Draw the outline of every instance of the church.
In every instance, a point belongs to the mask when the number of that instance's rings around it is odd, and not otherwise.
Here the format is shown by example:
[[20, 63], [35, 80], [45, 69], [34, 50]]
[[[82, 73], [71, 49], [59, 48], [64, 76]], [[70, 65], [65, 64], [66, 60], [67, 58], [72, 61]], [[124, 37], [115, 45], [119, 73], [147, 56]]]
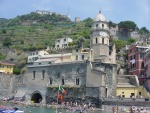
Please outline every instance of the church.
[[100, 10], [99, 13], [94, 17], [90, 33], [91, 42], [91, 46], [89, 49], [89, 53], [90, 53], [87, 60], [77, 60], [79, 61], [74, 60], [67, 62], [55, 62], [54, 59], [39, 61], [40, 62], [35, 62], [32, 64], [27, 65], [27, 70], [23, 78], [23, 83], [18, 88], [18, 92], [17, 90], [16, 96], [21, 94], [22, 96], [24, 95], [27, 101], [32, 101], [36, 103], [40, 102], [41, 99], [42, 103], [50, 103], [57, 100], [58, 85], [59, 86], [60, 85], [65, 89], [67, 93], [64, 97], [64, 101], [80, 102], [84, 100], [85, 101], [92, 101], [93, 103], [98, 105], [99, 101], [102, 97], [115, 96], [116, 88], [117, 67], [116, 62], [116, 52], [115, 45], [112, 44], [109, 34], [109, 30], [108, 23], [104, 15], [103, 15]]

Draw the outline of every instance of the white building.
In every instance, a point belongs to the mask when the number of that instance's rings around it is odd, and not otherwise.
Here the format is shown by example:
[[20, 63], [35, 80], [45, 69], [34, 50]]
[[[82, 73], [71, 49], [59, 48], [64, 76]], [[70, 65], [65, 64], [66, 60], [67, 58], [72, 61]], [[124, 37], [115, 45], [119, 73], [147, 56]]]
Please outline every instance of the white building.
[[41, 51], [35, 51], [28, 53], [28, 61], [26, 62], [30, 63], [33, 62], [37, 60], [41, 57], [46, 55], [50, 55], [49, 54], [47, 51], [43, 50]]
[[133, 38], [140, 38], [140, 34], [136, 31], [132, 31], [131, 33], [130, 31], [130, 37]]
[[74, 41], [70, 38], [60, 38], [56, 40], [55, 43], [55, 48], [59, 48], [68, 47], [70, 42]]

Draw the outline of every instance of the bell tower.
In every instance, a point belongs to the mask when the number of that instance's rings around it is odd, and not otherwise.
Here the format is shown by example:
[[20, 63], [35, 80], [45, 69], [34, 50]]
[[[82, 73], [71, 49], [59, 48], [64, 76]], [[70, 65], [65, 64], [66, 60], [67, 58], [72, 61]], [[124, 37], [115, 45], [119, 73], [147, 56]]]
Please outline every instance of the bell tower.
[[94, 61], [102, 61], [106, 62], [104, 61], [108, 60], [109, 56], [109, 31], [108, 22], [107, 22], [105, 17], [101, 12], [100, 10], [99, 12], [95, 17], [92, 24], [91, 32], [90, 36], [91, 40], [91, 46], [93, 50], [94, 54]]

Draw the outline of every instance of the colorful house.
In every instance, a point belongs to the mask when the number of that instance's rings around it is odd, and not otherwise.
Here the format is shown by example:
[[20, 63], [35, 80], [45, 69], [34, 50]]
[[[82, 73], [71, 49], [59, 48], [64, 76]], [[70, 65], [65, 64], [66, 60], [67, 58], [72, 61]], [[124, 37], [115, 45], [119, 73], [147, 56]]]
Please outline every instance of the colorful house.
[[13, 74], [13, 70], [15, 65], [16, 64], [10, 61], [1, 61], [0, 64], [0, 74]]
[[146, 76], [145, 77], [144, 64], [144, 53], [147, 48], [148, 50], [148, 46], [139, 46], [136, 44], [134, 44], [130, 46], [128, 50], [128, 62], [129, 74], [132, 75], [137, 75], [138, 79], [139, 79], [140, 85], [143, 85], [144, 81]]
[[117, 79], [116, 95], [117, 96], [119, 96], [123, 98], [134, 98], [132, 97], [137, 98], [148, 98], [150, 96], [149, 94], [144, 87], [139, 85], [139, 81], [137, 76], [135, 75], [120, 75], [122, 76], [118, 76]]

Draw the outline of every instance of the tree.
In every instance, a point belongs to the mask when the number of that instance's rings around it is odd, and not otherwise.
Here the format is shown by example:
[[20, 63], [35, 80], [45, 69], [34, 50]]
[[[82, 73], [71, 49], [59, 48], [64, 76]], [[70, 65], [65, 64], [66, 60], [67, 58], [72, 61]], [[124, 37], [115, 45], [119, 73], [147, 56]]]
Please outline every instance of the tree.
[[124, 33], [124, 35], [128, 36], [130, 35], [128, 35], [130, 31], [134, 31], [137, 27], [137, 26], [134, 22], [130, 21], [121, 21], [118, 25], [119, 29], [123, 31]]
[[113, 27], [114, 29], [116, 26], [116, 24], [111, 21], [109, 21], [108, 24], [109, 28]]
[[142, 27], [139, 31], [140, 34], [148, 34], [149, 32], [149, 31], [146, 27]]
[[132, 21], [121, 21], [118, 25], [119, 29], [128, 30], [126, 31], [131, 31], [132, 29], [132, 31], [136, 29], [137, 25]]
[[11, 38], [10, 37], [6, 37], [3, 42], [3, 45], [6, 46], [10, 46], [11, 44]]
[[91, 26], [93, 19], [92, 19], [89, 17], [84, 20], [82, 21], [85, 22], [85, 27], [91, 27]]
[[78, 48], [82, 47], [84, 42], [85, 42], [85, 38], [81, 37], [79, 37], [75, 42], [78, 47]]
[[131, 38], [130, 37], [127, 41], [127, 45], [128, 43], [129, 45], [137, 41], [135, 40], [137, 39]]
[[21, 70], [22, 69], [18, 68], [15, 67], [13, 71], [14, 74], [20, 75], [21, 71]]
[[117, 51], [124, 47], [125, 47], [126, 43], [124, 40], [115, 39], [114, 41], [113, 39], [113, 42], [116, 46]]

